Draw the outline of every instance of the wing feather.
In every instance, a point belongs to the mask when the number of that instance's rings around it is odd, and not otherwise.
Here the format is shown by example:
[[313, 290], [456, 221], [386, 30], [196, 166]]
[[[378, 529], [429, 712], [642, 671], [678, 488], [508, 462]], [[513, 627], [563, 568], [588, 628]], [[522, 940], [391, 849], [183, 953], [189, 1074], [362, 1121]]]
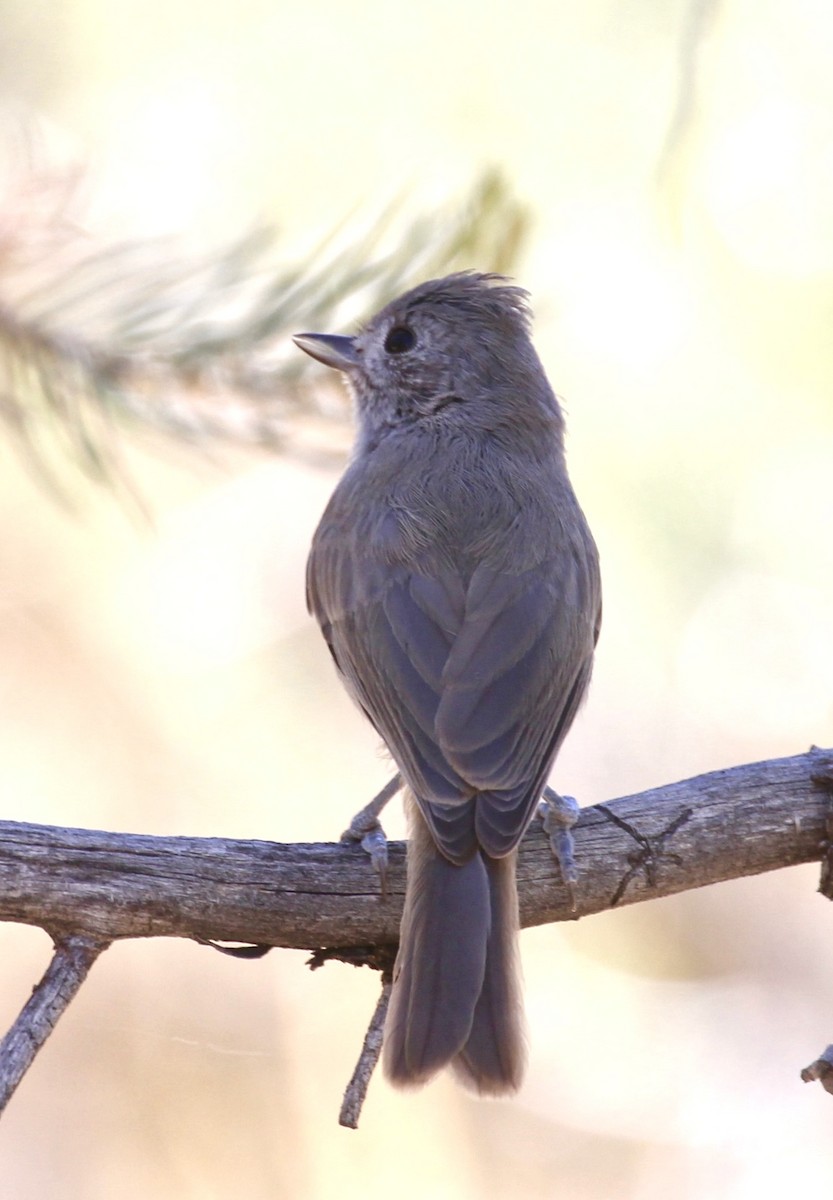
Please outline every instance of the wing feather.
[[478, 566], [467, 580], [461, 570], [431, 548], [408, 559], [373, 554], [371, 547], [331, 536], [315, 539], [308, 572], [308, 599], [349, 688], [380, 733], [417, 798], [439, 847], [452, 861], [463, 862], [480, 846], [496, 858], [513, 850], [533, 814], [556, 753], [574, 717], [587, 684], [597, 632], [600, 589], [595, 549], [588, 535], [584, 546], [558, 545], [530, 569], [512, 574]]

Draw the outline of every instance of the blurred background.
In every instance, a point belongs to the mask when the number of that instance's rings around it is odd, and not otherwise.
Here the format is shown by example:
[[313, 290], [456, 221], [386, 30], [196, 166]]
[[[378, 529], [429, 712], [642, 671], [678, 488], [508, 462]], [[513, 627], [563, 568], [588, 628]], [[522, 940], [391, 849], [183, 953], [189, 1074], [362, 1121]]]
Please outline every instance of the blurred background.
[[[503, 180], [497, 233], [456, 246], [454, 265], [493, 267], [502, 253], [534, 298], [537, 346], [568, 412], [570, 471], [602, 552], [606, 612], [592, 693], [557, 764], [553, 782], [588, 804], [703, 771], [833, 743], [833, 353], [833, 14], [823, 0], [622, 0], [386, 3], [381, 0], [237, 0], [2, 2], [0, 112], [6, 141], [2, 245], [7, 248], [35, 211], [21, 182], [20, 130], [37, 128], [38, 155], [87, 164], [81, 188], [89, 246], [133, 246], [133, 270], [112, 255], [125, 287], [179, 256], [211, 256], [263, 223], [279, 229], [264, 255], [275, 271], [321, 269], [313, 250], [331, 233], [358, 249], [384, 211], [388, 255], [400, 246], [418, 277], [481, 179]], [[829, 905], [815, 894], [817, 868], [808, 866], [523, 934], [531, 1061], [526, 1085], [513, 1102], [476, 1102], [444, 1078], [412, 1096], [373, 1081], [358, 1133], [339, 1129], [336, 1112], [378, 990], [375, 976], [335, 964], [311, 976], [295, 951], [241, 963], [183, 941], [118, 944], [103, 956], [0, 1121], [3, 1193], [12, 1200], [425, 1196], [743, 1199], [830, 1186], [831, 1099], [797, 1075], [833, 1038]], [[166, 375], [163, 400], [144, 382], [145, 411], [244, 413], [242, 436], [188, 441], [127, 418], [105, 442], [120, 455], [102, 488], [71, 472], [53, 496], [12, 418], [0, 449], [0, 787], [5, 818], [152, 833], [331, 841], [388, 775], [374, 736], [345, 698], [302, 600], [306, 547], [350, 444], [346, 405], [331, 381], [305, 365], [271, 448], [245, 424], [274, 401], [268, 385], [241, 410], [232, 371]], [[1, 927], [0, 1020], [10, 1023], [49, 959], [43, 931]], [[0, 301], [41, 319], [45, 294], [29, 298], [0, 258]], [[261, 382], [293, 359], [284, 332], [294, 328], [292, 306], [263, 355]], [[81, 336], [96, 324], [75, 302], [42, 317], [46, 328]], [[339, 329], [369, 314], [370, 293], [356, 283], [332, 308]], [[147, 515], [121, 494], [129, 477]]]

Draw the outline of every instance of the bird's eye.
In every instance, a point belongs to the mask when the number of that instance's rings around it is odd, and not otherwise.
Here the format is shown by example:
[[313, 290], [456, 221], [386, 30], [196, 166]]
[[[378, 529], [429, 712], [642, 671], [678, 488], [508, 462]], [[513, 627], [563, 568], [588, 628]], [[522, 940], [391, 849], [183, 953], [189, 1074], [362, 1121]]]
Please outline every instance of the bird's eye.
[[409, 351], [416, 345], [416, 335], [410, 327], [403, 325], [398, 325], [391, 328], [387, 335], [384, 344], [385, 351], [390, 354], [401, 354]]

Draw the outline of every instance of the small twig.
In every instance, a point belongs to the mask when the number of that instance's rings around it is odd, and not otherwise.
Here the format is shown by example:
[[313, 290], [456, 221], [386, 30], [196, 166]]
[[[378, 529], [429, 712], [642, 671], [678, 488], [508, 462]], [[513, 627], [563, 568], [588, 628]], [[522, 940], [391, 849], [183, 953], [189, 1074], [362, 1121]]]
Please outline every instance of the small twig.
[[339, 1115], [339, 1124], [346, 1128], [357, 1129], [361, 1112], [372, 1075], [380, 1055], [384, 1026], [392, 985], [389, 980], [382, 983], [382, 990], [367, 1030], [357, 1063], [346, 1089]]
[[40, 1049], [81, 986], [95, 960], [108, 943], [95, 941], [84, 936], [71, 936], [55, 943], [55, 952], [46, 972], [0, 1045], [0, 1114], [6, 1105]]
[[829, 1045], [818, 1059], [801, 1071], [801, 1078], [805, 1083], [817, 1080], [821, 1082], [823, 1088], [829, 1093], [833, 1094], [833, 1045]]

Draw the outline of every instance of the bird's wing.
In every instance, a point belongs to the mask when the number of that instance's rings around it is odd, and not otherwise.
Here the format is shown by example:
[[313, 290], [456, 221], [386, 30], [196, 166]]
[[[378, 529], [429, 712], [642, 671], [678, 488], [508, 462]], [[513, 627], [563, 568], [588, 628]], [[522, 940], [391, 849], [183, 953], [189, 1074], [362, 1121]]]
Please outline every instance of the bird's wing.
[[444, 666], [442, 696], [435, 720], [436, 736], [447, 760], [478, 791], [475, 828], [478, 843], [489, 853], [499, 857], [517, 845], [533, 813], [557, 751], [574, 718], [589, 681], [599, 617], [600, 587], [594, 546], [590, 543], [576, 554], [565, 551], [519, 575], [496, 573], [483, 566], [476, 571], [467, 590], [465, 619]]
[[546, 562], [522, 574], [495, 573], [480, 567], [466, 584], [452, 566], [432, 559], [407, 564], [378, 561], [334, 536], [315, 541], [308, 569], [308, 603], [322, 628], [337, 665], [352, 692], [385, 741], [417, 798], [441, 850], [453, 861], [464, 861], [478, 845], [493, 855], [504, 855], [518, 843], [535, 808], [557, 749], [574, 716], [589, 677], [594, 639], [592, 607], [598, 590], [597, 575], [581, 555]]

